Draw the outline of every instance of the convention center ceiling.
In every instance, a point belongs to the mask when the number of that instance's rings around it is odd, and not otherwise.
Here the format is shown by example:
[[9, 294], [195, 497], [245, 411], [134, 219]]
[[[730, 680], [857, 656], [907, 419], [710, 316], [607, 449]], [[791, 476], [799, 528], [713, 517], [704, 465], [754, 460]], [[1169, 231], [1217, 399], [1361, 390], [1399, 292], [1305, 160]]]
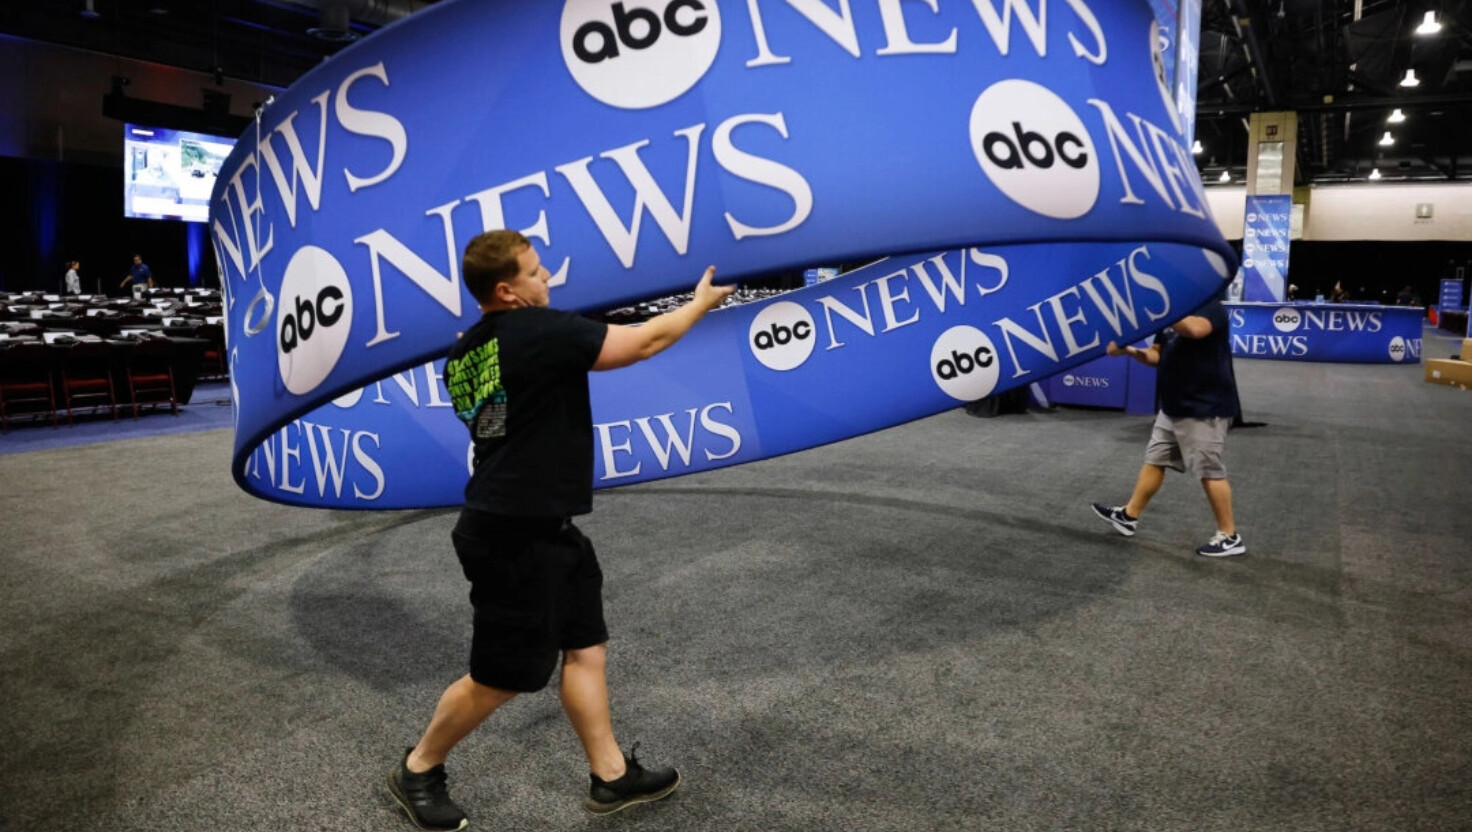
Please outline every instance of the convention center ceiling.
[[[1246, 170], [1247, 118], [1254, 111], [1296, 110], [1300, 115], [1297, 184], [1360, 181], [1376, 169], [1387, 180], [1472, 180], [1472, 0], [1393, 2], [1389, 0], [1205, 0], [1202, 12], [1197, 134], [1202, 148], [1197, 160], [1206, 181], [1213, 184], [1224, 170], [1237, 182]], [[433, 0], [25, 0], [0, 5], [0, 33], [190, 69], [282, 88], [347, 44], [395, 20], [432, 5]], [[972, 0], [935, 0], [939, 7], [950, 1], [969, 5]], [[913, 1], [914, 13], [923, 13], [926, 3]], [[1405, 120], [1390, 121], [1397, 107]], [[836, 9], [843, 0], [823, 0]], [[854, 5], [875, 0], [846, 0]]]

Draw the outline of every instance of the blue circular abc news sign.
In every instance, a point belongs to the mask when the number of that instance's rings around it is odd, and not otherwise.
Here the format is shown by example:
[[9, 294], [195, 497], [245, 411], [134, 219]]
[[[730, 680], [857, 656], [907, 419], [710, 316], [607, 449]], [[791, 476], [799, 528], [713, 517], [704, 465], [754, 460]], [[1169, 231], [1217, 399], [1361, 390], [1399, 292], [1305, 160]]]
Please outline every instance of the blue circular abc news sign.
[[236, 404], [235, 480], [254, 495], [290, 503], [353, 509], [455, 505], [467, 475], [468, 436], [448, 409], [436, 360], [479, 315], [458, 273], [464, 243], [485, 229], [516, 228], [533, 240], [553, 274], [552, 305], [588, 313], [690, 289], [708, 263], [728, 282], [821, 263], [880, 262], [778, 299], [713, 313], [690, 337], [649, 363], [593, 378], [599, 485], [615, 485], [748, 461], [871, 432], [1049, 375], [1097, 357], [1109, 340], [1134, 341], [1184, 315], [1216, 292], [1236, 263], [1210, 216], [1164, 76], [1163, 33], [1145, 2], [982, 0], [829, 4], [815, 0], [568, 0], [532, 3], [448, 0], [409, 17], [342, 51], [267, 105], [224, 166], [212, 196], [210, 228], [227, 296], [229, 349]]

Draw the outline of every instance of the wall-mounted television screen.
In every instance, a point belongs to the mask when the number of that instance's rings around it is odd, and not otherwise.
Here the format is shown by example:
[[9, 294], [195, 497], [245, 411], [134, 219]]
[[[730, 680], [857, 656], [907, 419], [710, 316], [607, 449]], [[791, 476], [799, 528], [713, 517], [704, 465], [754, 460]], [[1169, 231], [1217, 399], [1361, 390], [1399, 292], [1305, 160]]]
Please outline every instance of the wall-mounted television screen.
[[164, 128], [124, 124], [124, 215], [131, 218], [170, 219], [198, 222], [207, 222], [209, 200], [219, 169], [233, 148], [235, 139]]

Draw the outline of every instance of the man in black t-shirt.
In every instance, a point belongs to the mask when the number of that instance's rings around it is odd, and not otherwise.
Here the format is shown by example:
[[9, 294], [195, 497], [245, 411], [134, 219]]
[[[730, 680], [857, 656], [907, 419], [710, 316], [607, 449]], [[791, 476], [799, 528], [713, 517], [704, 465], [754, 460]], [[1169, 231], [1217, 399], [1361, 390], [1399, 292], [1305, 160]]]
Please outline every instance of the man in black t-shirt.
[[1135, 535], [1138, 519], [1163, 483], [1165, 467], [1189, 472], [1201, 481], [1216, 521], [1217, 533], [1196, 551], [1202, 556], [1219, 557], [1246, 554], [1246, 547], [1235, 528], [1231, 490], [1222, 458], [1225, 437], [1239, 406], [1231, 364], [1228, 316], [1220, 300], [1214, 300], [1161, 333], [1148, 350], [1108, 343], [1107, 352], [1111, 356], [1127, 355], [1149, 366], [1158, 366], [1157, 387], [1159, 410], [1133, 494], [1127, 504], [1112, 507], [1095, 503], [1092, 510], [1126, 537]]
[[474, 441], [473, 472], [465, 492], [466, 502], [451, 538], [470, 588], [474, 619], [469, 673], [446, 688], [423, 736], [388, 775], [388, 790], [418, 828], [432, 830], [464, 830], [469, 822], [449, 796], [443, 763], [452, 748], [495, 710], [518, 694], [545, 688], [561, 657], [560, 692], [563, 706], [589, 760], [591, 785], [585, 808], [599, 815], [668, 796], [680, 783], [673, 768], [648, 769], [619, 749], [611, 725], [605, 674], [607, 632], [602, 611], [602, 574], [591, 544], [570, 519], [591, 511], [594, 442], [587, 372], [624, 367], [653, 356], [678, 341], [704, 314], [720, 305], [733, 288], [712, 286], [714, 267], [707, 269], [688, 304], [634, 327], [608, 325], [549, 308], [549, 274], [525, 236], [513, 231], [492, 231], [475, 237], [466, 248], [462, 269], [465, 283], [485, 314], [449, 351], [444, 378], [452, 403]]

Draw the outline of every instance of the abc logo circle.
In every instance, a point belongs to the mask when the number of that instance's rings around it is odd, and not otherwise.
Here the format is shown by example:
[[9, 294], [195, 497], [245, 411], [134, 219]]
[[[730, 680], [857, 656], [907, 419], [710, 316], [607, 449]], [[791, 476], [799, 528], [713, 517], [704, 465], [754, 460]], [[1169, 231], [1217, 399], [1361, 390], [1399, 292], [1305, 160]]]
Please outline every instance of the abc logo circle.
[[1299, 311], [1291, 308], [1283, 307], [1273, 313], [1272, 323], [1279, 332], [1293, 332], [1299, 328], [1302, 318]]
[[1076, 378], [1071, 374], [1066, 374], [1063, 378], [1063, 384], [1068, 387], [1076, 386], [1077, 382]]
[[305, 246], [294, 254], [286, 268], [279, 292], [276, 333], [279, 372], [286, 389], [301, 396], [317, 388], [335, 367], [346, 345], [353, 312], [352, 294], [346, 273], [334, 257], [322, 248]]
[[811, 355], [816, 341], [816, 332], [812, 317], [804, 307], [795, 302], [779, 301], [766, 307], [753, 319], [749, 331], [749, 342], [754, 355], [760, 363], [772, 370], [787, 371], [802, 365]]
[[721, 18], [716, 0], [570, 0], [566, 0], [560, 23], [560, 43], [565, 64], [578, 85], [597, 100], [621, 109], [647, 109], [672, 101], [693, 87], [711, 67], [721, 42]]
[[930, 365], [933, 378], [942, 391], [955, 399], [968, 402], [977, 400], [989, 395], [996, 386], [1000, 373], [1000, 362], [992, 341], [981, 331], [973, 327], [962, 325], [946, 330], [935, 343], [930, 353]]
[[1389, 343], [1389, 353], [1392, 360], [1398, 362], [1404, 361], [1406, 357], [1407, 347], [1405, 339], [1400, 336], [1394, 336]]
[[975, 100], [970, 117], [970, 135], [973, 151], [981, 167], [993, 184], [1013, 201], [1038, 214], [1059, 219], [1075, 219], [1089, 212], [1097, 200], [1101, 180], [1096, 151], [1085, 125], [1067, 103], [1049, 89], [1030, 81], [1014, 79], [994, 83]]

